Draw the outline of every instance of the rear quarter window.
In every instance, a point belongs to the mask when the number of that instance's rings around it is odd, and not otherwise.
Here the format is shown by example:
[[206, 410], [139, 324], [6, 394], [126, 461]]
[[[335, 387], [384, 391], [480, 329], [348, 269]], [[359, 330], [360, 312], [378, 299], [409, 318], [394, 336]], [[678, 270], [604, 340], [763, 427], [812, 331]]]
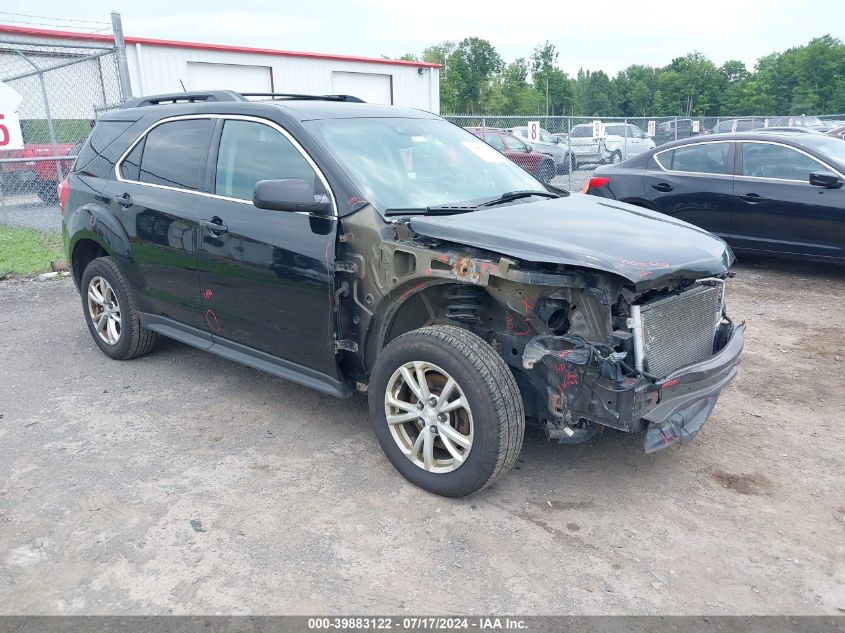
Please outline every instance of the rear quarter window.
[[134, 123], [125, 121], [98, 121], [87, 139], [82, 145], [78, 153], [78, 157], [74, 165], [74, 171], [92, 171], [96, 176], [107, 177], [108, 166], [92, 165], [98, 157], [122, 135]]

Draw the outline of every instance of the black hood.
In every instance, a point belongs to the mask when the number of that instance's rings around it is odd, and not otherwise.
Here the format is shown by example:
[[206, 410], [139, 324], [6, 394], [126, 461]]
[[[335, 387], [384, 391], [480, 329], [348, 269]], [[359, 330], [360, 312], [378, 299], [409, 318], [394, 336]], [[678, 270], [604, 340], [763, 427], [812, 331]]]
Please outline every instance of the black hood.
[[413, 217], [409, 227], [416, 233], [433, 238], [485, 249], [524, 261], [571, 265], [615, 273], [642, 287], [651, 285], [663, 278], [684, 275], [697, 278], [724, 273], [733, 262], [732, 252], [721, 239], [700, 228], [662, 214], [631, 205], [580, 194], [565, 197], [499, 206], [456, 215]]

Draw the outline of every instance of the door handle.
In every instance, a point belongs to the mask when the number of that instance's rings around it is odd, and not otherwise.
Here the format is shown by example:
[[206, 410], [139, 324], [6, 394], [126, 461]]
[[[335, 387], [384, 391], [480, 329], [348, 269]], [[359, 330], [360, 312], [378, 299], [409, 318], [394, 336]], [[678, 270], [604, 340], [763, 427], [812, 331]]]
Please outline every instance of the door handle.
[[657, 183], [650, 186], [656, 190], [662, 192], [668, 192], [674, 190], [671, 184], [665, 183]]
[[132, 206], [133, 202], [131, 195], [127, 191], [121, 195], [114, 197], [114, 201], [118, 203], [121, 206], [125, 208]]
[[765, 200], [761, 196], [755, 193], [750, 193], [743, 195], [739, 196], [742, 200], [748, 203], [753, 204], [759, 203]]
[[228, 232], [228, 227], [219, 217], [215, 216], [210, 219], [199, 219], [199, 225], [213, 233], [220, 234]]

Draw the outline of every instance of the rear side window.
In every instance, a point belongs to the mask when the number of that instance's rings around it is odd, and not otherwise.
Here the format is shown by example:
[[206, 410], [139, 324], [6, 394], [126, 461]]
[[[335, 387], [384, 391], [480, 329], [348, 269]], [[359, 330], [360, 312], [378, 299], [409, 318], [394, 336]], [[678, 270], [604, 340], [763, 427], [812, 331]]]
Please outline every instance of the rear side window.
[[302, 179], [316, 191], [321, 193], [324, 189], [318, 181], [316, 173], [309, 163], [287, 138], [275, 129], [267, 125], [251, 121], [227, 120], [223, 128], [217, 162], [215, 194], [252, 201], [255, 184], [259, 181], [292, 178]]
[[168, 186], [190, 190], [199, 190], [202, 174], [205, 168], [212, 132], [212, 121], [208, 119], [189, 119], [168, 122], [157, 126], [147, 134], [141, 159], [139, 180], [145, 183]]
[[669, 171], [681, 171], [697, 173], [722, 174], [729, 174], [728, 163], [729, 143], [703, 143], [695, 145], [686, 146], [660, 153], [655, 157], [662, 166]]
[[592, 126], [575, 126], [572, 130], [570, 136], [574, 138], [583, 138], [592, 137]]

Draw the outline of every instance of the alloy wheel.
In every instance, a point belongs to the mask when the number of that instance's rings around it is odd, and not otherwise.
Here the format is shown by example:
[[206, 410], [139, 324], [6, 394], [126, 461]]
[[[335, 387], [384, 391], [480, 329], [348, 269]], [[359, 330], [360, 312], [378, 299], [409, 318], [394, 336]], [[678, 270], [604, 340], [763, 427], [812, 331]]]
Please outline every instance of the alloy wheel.
[[112, 287], [104, 277], [96, 276], [90, 280], [87, 291], [87, 304], [90, 317], [95, 330], [102, 341], [109, 345], [115, 345], [119, 341], [121, 333], [121, 311], [117, 297]]
[[448, 473], [454, 471], [466, 462], [473, 445], [473, 423], [471, 410], [466, 397], [459, 384], [445, 370], [431, 363], [420, 361], [413, 361], [404, 364], [395, 371], [388, 382], [384, 402], [386, 419], [392, 438], [406, 457], [414, 464], [426, 471], [436, 473]]

